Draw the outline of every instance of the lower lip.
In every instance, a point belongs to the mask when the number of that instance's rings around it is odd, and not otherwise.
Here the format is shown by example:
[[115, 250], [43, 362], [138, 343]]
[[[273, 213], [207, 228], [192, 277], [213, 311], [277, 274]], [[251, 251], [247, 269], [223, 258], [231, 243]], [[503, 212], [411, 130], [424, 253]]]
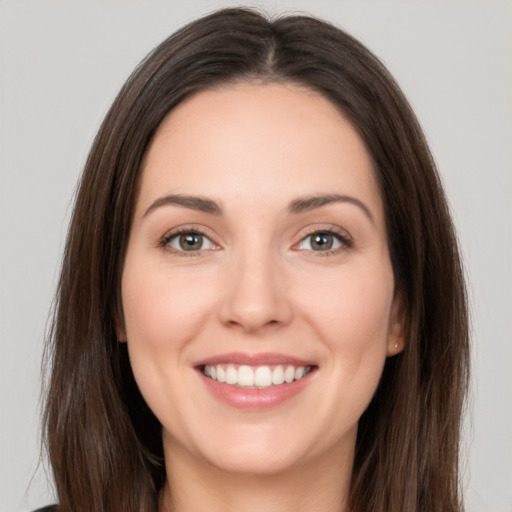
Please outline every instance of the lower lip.
[[315, 371], [311, 371], [304, 377], [298, 380], [292, 382], [261, 389], [239, 387], [222, 383], [205, 376], [199, 369], [198, 371], [206, 386], [215, 397], [229, 406], [240, 409], [261, 410], [270, 408], [281, 404], [300, 393], [307, 385]]

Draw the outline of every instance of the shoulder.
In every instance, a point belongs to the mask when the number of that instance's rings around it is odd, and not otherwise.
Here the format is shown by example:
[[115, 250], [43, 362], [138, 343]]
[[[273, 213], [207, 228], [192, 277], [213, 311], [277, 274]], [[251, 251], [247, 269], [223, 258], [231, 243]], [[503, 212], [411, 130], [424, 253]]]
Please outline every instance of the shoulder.
[[49, 506], [43, 507], [33, 511], [34, 512], [58, 512], [57, 510], [57, 506], [55, 505], [51, 505]]

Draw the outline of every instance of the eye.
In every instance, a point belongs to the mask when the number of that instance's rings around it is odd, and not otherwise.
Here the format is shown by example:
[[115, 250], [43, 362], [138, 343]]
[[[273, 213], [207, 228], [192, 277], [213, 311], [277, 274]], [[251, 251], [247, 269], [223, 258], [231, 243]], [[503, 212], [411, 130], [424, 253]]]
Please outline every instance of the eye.
[[184, 252], [196, 252], [204, 250], [210, 250], [218, 248], [206, 235], [198, 231], [192, 230], [187, 230], [172, 234], [164, 238], [162, 245], [175, 251]]
[[302, 239], [297, 249], [319, 252], [335, 252], [340, 249], [351, 246], [350, 241], [345, 237], [333, 231], [326, 230], [324, 231], [318, 231], [311, 233]]

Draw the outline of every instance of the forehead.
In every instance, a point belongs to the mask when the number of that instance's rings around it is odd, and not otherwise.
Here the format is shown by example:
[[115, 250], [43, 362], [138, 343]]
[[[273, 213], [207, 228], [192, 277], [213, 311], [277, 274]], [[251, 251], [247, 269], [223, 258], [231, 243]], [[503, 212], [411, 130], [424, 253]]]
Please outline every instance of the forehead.
[[330, 101], [315, 91], [293, 84], [276, 84], [239, 83], [201, 91], [188, 98], [168, 114], [157, 131], [149, 147], [142, 170], [141, 201], [145, 203], [164, 193], [186, 193], [212, 196], [221, 203], [228, 198], [259, 201], [280, 200], [287, 202], [289, 198], [310, 193], [333, 193], [362, 195], [380, 210], [380, 195], [376, 182], [371, 159], [359, 135], [352, 125]]

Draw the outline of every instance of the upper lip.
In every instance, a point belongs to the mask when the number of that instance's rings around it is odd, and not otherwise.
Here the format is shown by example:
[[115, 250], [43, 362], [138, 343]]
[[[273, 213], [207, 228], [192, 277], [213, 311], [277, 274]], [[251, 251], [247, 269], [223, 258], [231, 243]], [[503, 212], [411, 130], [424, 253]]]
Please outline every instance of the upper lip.
[[264, 353], [254, 354], [239, 352], [230, 352], [232, 353], [219, 354], [199, 361], [194, 364], [194, 366], [199, 367], [207, 365], [228, 364], [254, 366], [273, 366], [278, 365], [309, 366], [315, 366], [313, 362], [284, 354], [276, 353]]

